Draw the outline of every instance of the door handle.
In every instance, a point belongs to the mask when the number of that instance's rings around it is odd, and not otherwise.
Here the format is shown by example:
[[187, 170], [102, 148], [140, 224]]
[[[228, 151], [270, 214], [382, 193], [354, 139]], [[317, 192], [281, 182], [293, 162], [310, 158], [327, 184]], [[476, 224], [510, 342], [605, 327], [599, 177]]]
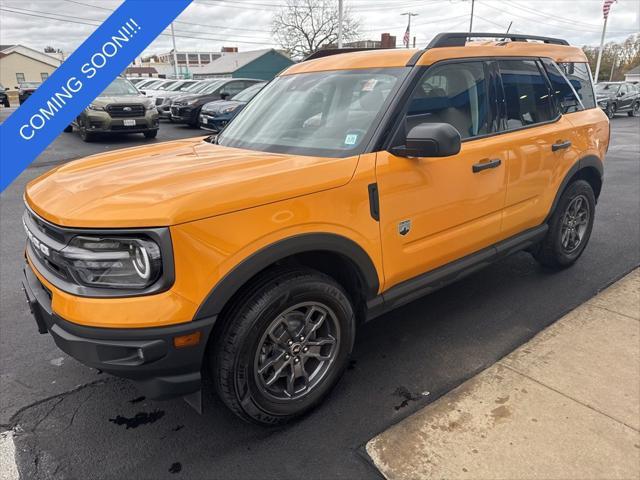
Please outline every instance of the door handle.
[[557, 150], [569, 148], [572, 144], [572, 142], [568, 140], [567, 141], [563, 141], [556, 143], [552, 144], [552, 151], [557, 151]]
[[499, 159], [490, 159], [492, 160], [485, 161], [472, 165], [472, 169], [473, 173], [477, 173], [482, 171], [488, 169], [496, 168], [501, 165], [501, 160]]

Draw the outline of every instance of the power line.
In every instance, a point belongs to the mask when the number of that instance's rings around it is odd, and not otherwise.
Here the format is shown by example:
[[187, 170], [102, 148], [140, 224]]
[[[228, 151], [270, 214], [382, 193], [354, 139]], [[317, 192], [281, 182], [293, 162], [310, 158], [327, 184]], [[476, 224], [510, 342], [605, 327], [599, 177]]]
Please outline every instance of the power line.
[[[209, 24], [202, 24], [198, 23], [176, 20], [173, 22], [186, 25], [198, 26], [208, 28], [219, 28], [231, 30], [237, 30], [244, 31], [255, 32], [272, 33], [268, 30], [257, 29], [251, 28], [233, 27], [221, 25]], [[91, 4], [85, 3], [75, 0], [64, 0], [64, 1], [75, 4], [83, 6], [92, 7], [101, 10], [112, 12], [115, 10], [110, 8], [109, 8]]]
[[[97, 27], [102, 23], [102, 20], [90, 19], [69, 16], [58, 14], [52, 14], [49, 12], [41, 12], [31, 11], [28, 13], [9, 9], [4, 7], [0, 7], [1, 11], [12, 13], [25, 16], [29, 16], [71, 23], [87, 25]], [[270, 46], [277, 45], [273, 42], [264, 42], [241, 40], [231, 38], [223, 39], [211, 37], [196, 36], [192, 34], [188, 35], [182, 34], [176, 34], [176, 37], [191, 39], [213, 41], [223, 43], [229, 43], [252, 44], [264, 46]], [[161, 33], [162, 36], [172, 36], [168, 33]], [[57, 15], [58, 17], [50, 16], [52, 15]], [[97, 24], [88, 22], [98, 22]], [[59, 17], [66, 17], [64, 18], [57, 18]]]

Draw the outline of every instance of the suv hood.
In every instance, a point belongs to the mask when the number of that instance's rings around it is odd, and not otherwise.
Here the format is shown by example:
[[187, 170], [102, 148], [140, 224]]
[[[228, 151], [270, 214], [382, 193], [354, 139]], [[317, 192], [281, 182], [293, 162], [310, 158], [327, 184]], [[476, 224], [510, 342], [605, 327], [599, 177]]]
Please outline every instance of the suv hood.
[[213, 145], [198, 138], [158, 144], [100, 154], [65, 164], [30, 182], [26, 187], [25, 200], [38, 215], [59, 226], [99, 228], [168, 226], [231, 212], [338, 187], [349, 182], [357, 165], [358, 157], [340, 158], [308, 157], [296, 155], [275, 154]]
[[148, 98], [144, 95], [123, 95], [119, 96], [100, 96], [94, 99], [91, 103], [95, 105], [105, 106], [109, 104], [124, 104], [147, 103], [144, 101]]

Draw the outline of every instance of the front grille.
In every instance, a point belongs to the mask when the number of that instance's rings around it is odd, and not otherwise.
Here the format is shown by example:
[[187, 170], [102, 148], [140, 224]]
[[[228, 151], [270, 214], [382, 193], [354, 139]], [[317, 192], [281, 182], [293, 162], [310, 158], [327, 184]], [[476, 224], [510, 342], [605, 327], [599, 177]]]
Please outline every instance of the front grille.
[[70, 279], [68, 271], [58, 252], [68, 241], [64, 232], [55, 228], [30, 211], [27, 211], [26, 216], [23, 218], [27, 231], [32, 233], [27, 235], [28, 250], [31, 258], [52, 273], [58, 277], [66, 280]]
[[106, 106], [106, 110], [110, 116], [116, 118], [131, 117], [135, 117], [144, 116], [145, 109], [142, 104], [111, 104]]

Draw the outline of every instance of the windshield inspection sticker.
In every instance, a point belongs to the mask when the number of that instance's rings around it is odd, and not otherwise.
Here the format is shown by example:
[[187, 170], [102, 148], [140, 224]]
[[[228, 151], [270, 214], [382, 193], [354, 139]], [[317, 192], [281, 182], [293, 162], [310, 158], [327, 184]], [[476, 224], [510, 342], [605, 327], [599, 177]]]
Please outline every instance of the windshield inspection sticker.
[[364, 83], [364, 84], [362, 88], [362, 91], [372, 91], [377, 83], [377, 79], [371, 79]]
[[347, 134], [344, 141], [345, 145], [354, 145], [357, 143], [358, 135], [356, 134]]

